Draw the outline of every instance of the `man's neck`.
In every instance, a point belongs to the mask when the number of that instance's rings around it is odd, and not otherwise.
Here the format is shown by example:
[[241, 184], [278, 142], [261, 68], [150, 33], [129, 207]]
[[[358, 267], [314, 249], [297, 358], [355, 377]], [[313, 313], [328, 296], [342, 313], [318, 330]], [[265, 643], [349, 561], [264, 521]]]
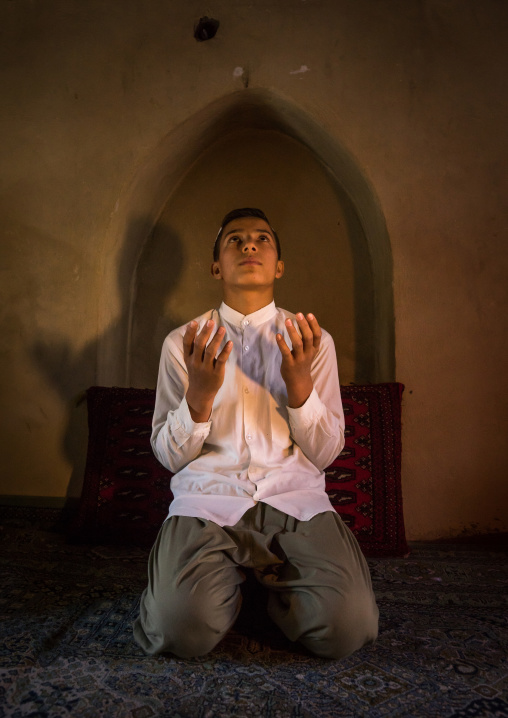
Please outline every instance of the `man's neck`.
[[237, 292], [231, 290], [227, 291], [224, 287], [223, 298], [224, 303], [236, 311], [244, 315], [249, 315], [270, 304], [273, 300], [273, 291], [264, 292], [244, 290]]

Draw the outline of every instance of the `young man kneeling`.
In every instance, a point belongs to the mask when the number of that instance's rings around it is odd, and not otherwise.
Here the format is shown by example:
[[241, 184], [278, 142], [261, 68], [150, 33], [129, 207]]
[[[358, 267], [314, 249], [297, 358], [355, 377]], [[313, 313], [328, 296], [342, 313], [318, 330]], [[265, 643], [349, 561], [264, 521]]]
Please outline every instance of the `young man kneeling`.
[[149, 582], [141, 598], [140, 615], [134, 625], [134, 637], [148, 655], [169, 651], [181, 657], [201, 656], [212, 650], [234, 624], [241, 606], [242, 567], [251, 568], [268, 593], [268, 613], [290, 640], [299, 641], [319, 657], [342, 658], [377, 638], [378, 613], [367, 565], [355, 539], [334, 510], [325, 491], [324, 469], [336, 458], [344, 446], [344, 423], [334, 342], [312, 314], [292, 314], [274, 306], [274, 282], [284, 274], [278, 237], [262, 211], [248, 208], [231, 211], [224, 219], [214, 246], [212, 275], [222, 282], [223, 304], [168, 334], [162, 350], [151, 441], [157, 459], [175, 474], [171, 483], [174, 499], [149, 558]]

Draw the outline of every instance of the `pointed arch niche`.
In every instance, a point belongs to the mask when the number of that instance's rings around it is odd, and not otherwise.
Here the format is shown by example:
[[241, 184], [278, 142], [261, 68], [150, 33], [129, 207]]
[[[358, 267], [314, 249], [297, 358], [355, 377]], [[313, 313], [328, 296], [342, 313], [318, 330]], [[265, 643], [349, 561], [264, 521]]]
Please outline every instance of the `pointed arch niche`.
[[254, 206], [263, 208], [280, 235], [286, 274], [276, 285], [276, 304], [292, 311], [313, 311], [335, 340], [342, 383], [394, 380], [394, 327], [391, 250], [385, 223], [373, 190], [350, 155], [301, 109], [267, 91], [246, 89], [213, 103], [168, 135], [119, 202], [111, 225], [103, 261], [102, 341], [99, 346], [98, 383], [155, 386], [161, 344], [168, 331], [220, 303], [220, 284], [209, 275], [213, 242], [222, 216], [233, 207]]

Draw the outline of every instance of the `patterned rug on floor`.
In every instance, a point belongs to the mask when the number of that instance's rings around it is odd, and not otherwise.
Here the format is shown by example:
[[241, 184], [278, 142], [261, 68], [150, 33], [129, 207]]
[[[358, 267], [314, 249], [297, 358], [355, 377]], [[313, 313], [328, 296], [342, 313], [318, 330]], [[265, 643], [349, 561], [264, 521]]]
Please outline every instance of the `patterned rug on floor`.
[[0, 716], [143, 718], [166, 716], [174, 718], [327, 718], [331, 716], [392, 716], [468, 718], [508, 715], [507, 652], [507, 554], [496, 545], [484, 547], [458, 544], [413, 544], [411, 557], [368, 559], [381, 614], [379, 641], [342, 661], [326, 661], [313, 657], [281, 636], [264, 613], [263, 596], [252, 586], [235, 629], [208, 657], [184, 661], [169, 655], [148, 659], [132, 641], [131, 626], [145, 582], [147, 551], [139, 548], [70, 545], [54, 525], [56, 512], [9, 508], [0, 513], [1, 561], [0, 594], [2, 621], [0, 648]]

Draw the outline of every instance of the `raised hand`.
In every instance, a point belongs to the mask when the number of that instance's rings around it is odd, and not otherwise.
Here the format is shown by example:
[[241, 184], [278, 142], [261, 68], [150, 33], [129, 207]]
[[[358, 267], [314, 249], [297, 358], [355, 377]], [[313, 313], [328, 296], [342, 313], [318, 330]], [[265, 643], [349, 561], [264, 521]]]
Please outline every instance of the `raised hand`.
[[196, 422], [207, 422], [210, 416], [214, 399], [224, 380], [226, 363], [233, 347], [232, 341], [227, 342], [221, 352], [217, 355], [220, 345], [224, 338], [226, 331], [224, 327], [219, 327], [213, 338], [207, 346], [215, 324], [214, 320], [208, 320], [198, 334], [197, 332], [198, 326], [195, 321], [190, 322], [186, 329], [183, 340], [184, 360], [188, 371], [189, 385], [186, 395], [187, 402], [192, 419]]
[[302, 406], [312, 392], [313, 386], [311, 375], [311, 369], [312, 363], [319, 349], [321, 338], [321, 330], [315, 316], [308, 313], [306, 317], [300, 312], [296, 316], [301, 336], [294, 326], [291, 320], [287, 319], [285, 323], [292, 345], [291, 351], [280, 333], [276, 335], [277, 344], [282, 356], [281, 369], [281, 375], [286, 385], [288, 396], [288, 407], [295, 408]]

